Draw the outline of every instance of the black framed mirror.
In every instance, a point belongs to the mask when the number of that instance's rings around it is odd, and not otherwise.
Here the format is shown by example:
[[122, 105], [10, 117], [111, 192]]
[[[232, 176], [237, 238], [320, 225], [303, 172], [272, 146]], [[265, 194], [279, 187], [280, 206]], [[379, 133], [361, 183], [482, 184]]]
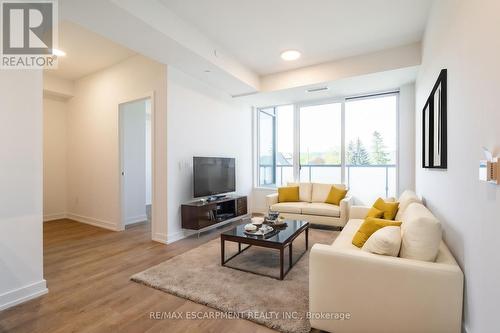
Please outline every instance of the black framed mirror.
[[429, 97], [428, 98], [422, 112], [422, 167], [426, 168], [447, 169], [447, 69], [442, 69]]

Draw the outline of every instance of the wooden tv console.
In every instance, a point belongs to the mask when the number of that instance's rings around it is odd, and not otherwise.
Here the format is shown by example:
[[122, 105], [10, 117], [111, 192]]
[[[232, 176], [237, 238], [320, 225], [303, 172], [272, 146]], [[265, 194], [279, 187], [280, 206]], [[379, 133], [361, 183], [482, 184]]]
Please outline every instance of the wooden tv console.
[[217, 200], [209, 202], [199, 200], [187, 203], [181, 205], [181, 210], [182, 228], [186, 229], [199, 230], [239, 216], [243, 216], [247, 214], [247, 196], [228, 196]]

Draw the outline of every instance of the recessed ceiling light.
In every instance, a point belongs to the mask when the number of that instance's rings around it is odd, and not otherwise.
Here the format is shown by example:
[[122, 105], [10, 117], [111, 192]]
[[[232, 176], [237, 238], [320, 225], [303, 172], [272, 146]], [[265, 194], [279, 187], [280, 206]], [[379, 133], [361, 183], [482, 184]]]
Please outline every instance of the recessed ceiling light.
[[64, 51], [57, 49], [54, 48], [52, 54], [58, 57], [62, 57], [67, 55], [66, 54]]
[[296, 60], [300, 58], [301, 54], [299, 51], [295, 50], [288, 50], [281, 53], [281, 58], [286, 61], [291, 61]]

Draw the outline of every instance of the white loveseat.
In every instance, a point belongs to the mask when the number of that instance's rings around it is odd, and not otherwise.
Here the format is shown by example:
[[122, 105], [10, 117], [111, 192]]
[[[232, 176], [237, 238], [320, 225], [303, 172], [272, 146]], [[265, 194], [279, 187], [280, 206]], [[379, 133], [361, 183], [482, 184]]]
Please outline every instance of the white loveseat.
[[268, 209], [279, 212], [282, 217], [289, 219], [293, 219], [304, 220], [314, 224], [343, 227], [348, 220], [349, 208], [352, 202], [351, 197], [347, 196], [341, 201], [339, 206], [331, 204], [324, 203], [333, 185], [345, 189], [345, 185], [341, 184], [302, 183], [288, 183], [288, 186], [299, 186], [299, 202], [278, 202], [278, 193], [268, 195], [266, 199]]
[[[312, 317], [311, 324], [313, 328], [338, 333], [357, 333], [362, 332], [379, 333], [457, 333], [461, 332], [461, 324], [463, 289], [463, 273], [443, 241], [436, 242], [439, 247], [437, 256], [434, 262], [373, 254], [362, 250], [352, 244], [352, 238], [363, 222], [369, 208], [353, 206], [350, 211], [350, 219], [332, 245], [314, 244], [310, 254], [309, 290], [310, 296], [310, 311], [317, 315]], [[397, 220], [401, 220], [403, 224], [410, 219], [428, 218], [431, 213], [424, 205], [416, 200], [414, 195], [410, 202], [400, 202], [400, 209], [407, 210], [398, 212]], [[322, 313], [338, 313], [349, 313], [350, 320], [321, 319], [318, 315]]]

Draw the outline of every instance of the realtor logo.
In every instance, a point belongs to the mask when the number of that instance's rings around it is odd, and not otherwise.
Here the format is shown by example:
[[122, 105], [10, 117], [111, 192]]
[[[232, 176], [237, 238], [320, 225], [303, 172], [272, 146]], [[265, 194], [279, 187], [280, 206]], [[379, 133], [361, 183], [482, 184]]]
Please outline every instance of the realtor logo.
[[57, 18], [57, 4], [56, 0], [33, 0], [29, 1], [9, 0], [0, 0], [2, 21], [1, 44], [1, 68], [27, 69], [40, 68], [55, 68], [57, 61], [57, 57], [53, 56], [55, 45], [57, 41], [57, 26], [55, 21]]

